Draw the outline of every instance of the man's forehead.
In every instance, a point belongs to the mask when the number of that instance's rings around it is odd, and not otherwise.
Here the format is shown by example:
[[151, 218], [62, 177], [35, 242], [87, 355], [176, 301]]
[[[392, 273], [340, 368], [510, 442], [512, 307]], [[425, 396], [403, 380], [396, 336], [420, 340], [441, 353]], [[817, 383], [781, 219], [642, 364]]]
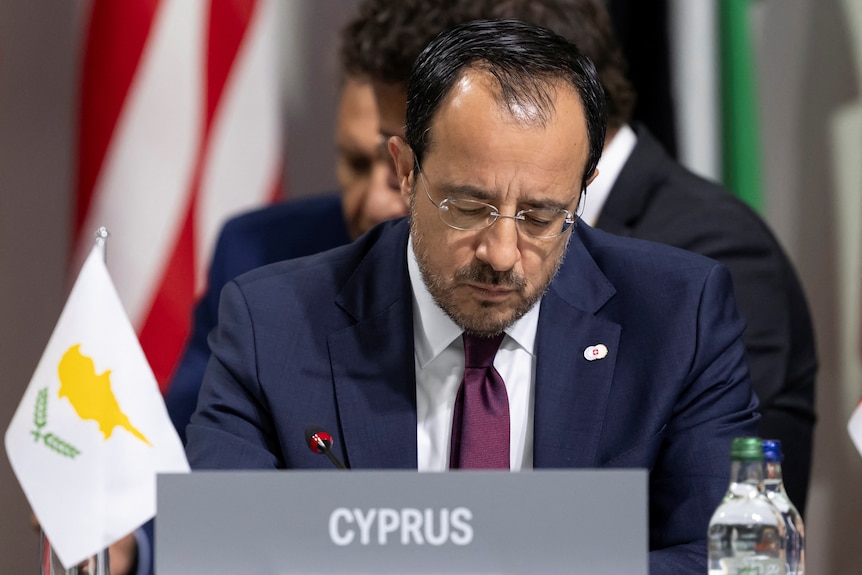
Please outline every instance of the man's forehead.
[[548, 104], [553, 113], [539, 102], [541, 118], [536, 118], [531, 99], [519, 100], [520, 108], [507, 106], [494, 91], [493, 82], [465, 76], [454, 88], [435, 113], [430, 125], [422, 161], [423, 168], [432, 168], [440, 183], [472, 184], [495, 194], [512, 192], [519, 198], [555, 199], [566, 202], [579, 190], [584, 166], [589, 152], [589, 137], [580, 99], [575, 91], [556, 90], [549, 95], [553, 101]]
[[445, 128], [466, 135], [471, 135], [475, 127], [511, 127], [522, 130], [526, 133], [537, 131], [553, 132], [559, 127], [575, 128], [578, 136], [586, 136], [586, 121], [579, 94], [573, 89], [561, 84], [536, 85], [536, 91], [527, 90], [517, 94], [504, 93], [495, 79], [489, 74], [468, 73], [459, 78], [442, 100], [430, 119], [428, 127], [430, 135]]

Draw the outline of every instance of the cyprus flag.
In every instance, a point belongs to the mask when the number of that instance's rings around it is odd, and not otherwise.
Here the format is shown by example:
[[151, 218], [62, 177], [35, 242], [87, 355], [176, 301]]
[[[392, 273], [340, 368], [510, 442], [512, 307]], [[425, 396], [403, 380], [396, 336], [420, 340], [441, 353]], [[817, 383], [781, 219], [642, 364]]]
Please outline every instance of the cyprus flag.
[[100, 247], [95, 247], [87, 258], [22, 400], [5, 434], [7, 456], [37, 519], [66, 569], [107, 547], [154, 516], [156, 504], [156, 472], [187, 472], [189, 468], [181, 443], [171, 423], [156, 382], [108, 274]]

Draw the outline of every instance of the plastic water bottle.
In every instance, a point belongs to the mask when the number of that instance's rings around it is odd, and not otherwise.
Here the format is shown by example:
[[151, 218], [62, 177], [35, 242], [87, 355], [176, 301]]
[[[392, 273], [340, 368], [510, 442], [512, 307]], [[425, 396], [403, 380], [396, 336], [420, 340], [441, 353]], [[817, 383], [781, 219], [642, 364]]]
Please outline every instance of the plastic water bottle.
[[780, 441], [776, 440], [763, 440], [764, 460], [764, 487], [766, 495], [783, 517], [786, 529], [786, 548], [787, 575], [804, 575], [805, 569], [805, 553], [804, 549], [805, 535], [803, 520], [798, 511], [788, 497], [783, 484], [781, 465], [783, 458]]
[[786, 575], [786, 558], [785, 551], [786, 529], [783, 518], [764, 493], [764, 458], [761, 438], [746, 437], [734, 439], [731, 449], [731, 476], [728, 491], [710, 520], [708, 531], [708, 575]]

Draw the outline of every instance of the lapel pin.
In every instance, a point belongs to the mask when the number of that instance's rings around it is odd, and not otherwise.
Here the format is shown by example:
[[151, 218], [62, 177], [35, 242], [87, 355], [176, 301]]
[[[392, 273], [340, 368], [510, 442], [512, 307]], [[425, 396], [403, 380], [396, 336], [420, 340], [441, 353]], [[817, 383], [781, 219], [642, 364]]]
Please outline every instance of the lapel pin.
[[603, 359], [607, 356], [608, 352], [608, 348], [603, 344], [598, 344], [593, 346], [588, 346], [584, 351], [584, 358], [589, 361], [599, 360]]

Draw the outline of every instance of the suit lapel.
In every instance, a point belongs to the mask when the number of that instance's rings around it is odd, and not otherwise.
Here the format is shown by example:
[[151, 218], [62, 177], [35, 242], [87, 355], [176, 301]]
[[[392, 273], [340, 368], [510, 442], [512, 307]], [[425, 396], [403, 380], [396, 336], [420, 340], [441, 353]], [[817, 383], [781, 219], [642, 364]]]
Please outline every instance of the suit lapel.
[[[551, 287], [542, 300], [537, 337], [537, 357], [534, 417], [534, 467], [594, 467], [597, 463], [597, 452], [613, 377], [621, 328], [618, 324], [600, 318], [596, 314], [616, 291], [598, 268], [581, 241], [584, 226], [579, 226], [571, 240], [565, 262]], [[602, 344], [607, 348], [607, 357], [590, 361], [583, 356], [586, 348]]]
[[339, 418], [349, 465], [353, 468], [416, 468], [416, 407], [413, 339], [402, 334], [412, 334], [412, 299], [406, 263], [407, 231], [406, 220], [385, 228], [379, 241], [375, 242], [337, 298], [337, 303], [357, 321], [354, 325], [329, 335], [328, 342]]

